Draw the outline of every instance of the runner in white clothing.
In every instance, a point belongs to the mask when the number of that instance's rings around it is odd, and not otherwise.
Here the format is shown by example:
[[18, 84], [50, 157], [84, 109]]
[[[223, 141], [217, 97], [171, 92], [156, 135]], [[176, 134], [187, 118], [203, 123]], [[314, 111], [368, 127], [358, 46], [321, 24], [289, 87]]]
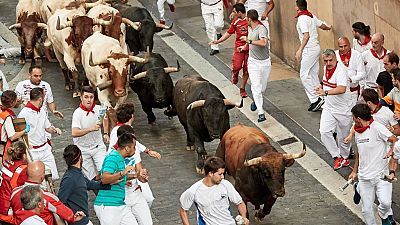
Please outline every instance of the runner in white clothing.
[[54, 180], [59, 178], [58, 171], [56, 165], [54, 156], [52, 152], [52, 146], [48, 142], [45, 132], [58, 134], [59, 135], [63, 134], [60, 129], [53, 126], [49, 122], [47, 114], [42, 106], [44, 101], [44, 90], [41, 88], [33, 88], [30, 92], [30, 101], [26, 105], [21, 111], [18, 116], [18, 118], [25, 118], [26, 123], [30, 125], [30, 130], [28, 133], [29, 142], [31, 149], [30, 149], [32, 160], [38, 160], [43, 162], [47, 168], [51, 170], [52, 179]]
[[244, 224], [248, 225], [249, 221], [246, 217], [246, 206], [241, 197], [230, 182], [224, 179], [225, 166], [225, 162], [219, 158], [214, 156], [207, 159], [204, 164], [205, 177], [194, 184], [181, 195], [180, 200], [181, 206], [180, 211], [180, 215], [183, 225], [189, 225], [189, 220], [187, 212], [194, 203], [197, 209], [198, 216], [197, 218], [198, 224], [213, 225], [236, 225], [235, 220], [232, 216], [230, 209], [230, 202], [234, 203], [237, 207], [240, 215], [241, 215], [245, 222]]
[[377, 77], [380, 72], [385, 71], [383, 60], [384, 56], [391, 51], [389, 51], [383, 47], [384, 41], [384, 35], [380, 33], [377, 33], [373, 35], [371, 40], [372, 44], [372, 48], [368, 51], [363, 52], [362, 55], [362, 59], [363, 59], [366, 70], [366, 78], [365, 80], [366, 88], [371, 88], [376, 89], [377, 87], [376, 81]]
[[[329, 152], [334, 160], [333, 167], [334, 171], [342, 167], [351, 165], [348, 159], [350, 151], [350, 144], [344, 142], [344, 138], [348, 136], [351, 125], [351, 121], [350, 106], [351, 102], [348, 90], [349, 88], [349, 82], [345, 67], [344, 65], [337, 62], [336, 56], [334, 50], [328, 49], [323, 52], [323, 59], [325, 64], [322, 85], [317, 86], [316, 90], [316, 94], [320, 96], [325, 96], [325, 103], [322, 112], [320, 122], [320, 128], [321, 140], [326, 148]], [[337, 134], [337, 142], [334, 138], [333, 134], [336, 130]]]
[[314, 112], [319, 110], [323, 104], [324, 100], [316, 95], [314, 91], [315, 87], [320, 83], [318, 75], [319, 71], [319, 65], [320, 47], [318, 39], [317, 27], [323, 30], [331, 30], [332, 26], [328, 26], [322, 21], [317, 18], [317, 17], [307, 10], [307, 0], [296, 0], [296, 8], [298, 21], [296, 26], [301, 44], [296, 52], [295, 57], [298, 62], [300, 62], [300, 77], [308, 98], [311, 103], [307, 111], [312, 111]]
[[101, 170], [104, 159], [106, 155], [106, 147], [103, 141], [103, 137], [101, 131], [101, 125], [106, 128], [108, 127], [108, 119], [103, 119], [105, 112], [100, 112], [100, 106], [95, 104], [95, 90], [90, 87], [86, 86], [82, 88], [80, 100], [81, 99], [80, 106], [74, 111], [72, 119], [72, 135], [74, 144], [77, 145], [82, 152], [83, 160], [82, 171], [88, 179], [98, 178], [99, 172]]
[[[210, 42], [214, 41], [219, 40], [222, 36], [221, 32], [224, 25], [223, 5], [223, 1], [221, 0], [201, 0], [201, 10], [203, 18], [205, 22], [206, 31]], [[218, 44], [212, 44], [211, 47], [210, 55], [214, 55], [219, 53], [219, 48]]]
[[339, 50], [335, 51], [338, 63], [343, 65], [347, 72], [349, 78], [350, 84], [351, 105], [350, 108], [352, 108], [357, 102], [361, 92], [360, 82], [364, 81], [365, 77], [365, 68], [363, 63], [362, 58], [360, 53], [356, 51], [351, 49], [350, 43], [348, 37], [340, 37], [338, 40], [338, 44]]
[[[373, 120], [371, 115], [370, 108], [365, 104], [358, 104], [351, 109], [355, 126], [356, 133], [355, 138], [358, 150], [353, 171], [349, 176], [348, 180], [354, 180], [358, 177], [357, 191], [361, 197], [363, 219], [367, 225], [377, 225], [374, 213], [374, 208], [375, 194], [378, 198], [379, 203], [378, 210], [378, 214], [382, 220], [382, 224], [393, 224], [393, 212], [391, 208], [392, 196], [392, 183], [381, 179], [380, 176], [381, 173], [388, 175], [392, 178], [395, 176], [395, 167], [397, 163], [391, 156], [395, 142], [399, 140], [383, 125]], [[387, 144], [389, 141], [391, 144], [390, 151], [388, 151]], [[386, 159], [390, 156], [390, 160]]]
[[370, 26], [366, 26], [364, 23], [360, 22], [357, 22], [352, 25], [352, 32], [354, 37], [353, 42], [353, 49], [361, 53], [367, 51], [372, 48], [371, 38], [370, 31]]
[[157, 6], [160, 16], [160, 23], [165, 25], [165, 20], [164, 16], [165, 12], [164, 8], [164, 4], [166, 1], [168, 5], [171, 12], [175, 12], [175, 8], [174, 3], [175, 5], [175, 0], [157, 0]]

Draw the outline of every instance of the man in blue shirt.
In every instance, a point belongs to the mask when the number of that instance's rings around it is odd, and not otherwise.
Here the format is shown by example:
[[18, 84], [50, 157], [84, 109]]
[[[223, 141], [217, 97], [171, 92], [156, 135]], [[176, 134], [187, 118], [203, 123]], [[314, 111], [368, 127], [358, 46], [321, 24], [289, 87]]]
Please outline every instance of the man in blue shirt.
[[99, 218], [101, 225], [136, 225], [137, 223], [135, 218], [130, 209], [126, 205], [124, 201], [125, 199], [125, 187], [127, 180], [133, 179], [133, 175], [128, 174], [136, 168], [130, 165], [126, 166], [124, 159], [133, 156], [135, 152], [135, 148], [136, 140], [133, 134], [125, 133], [118, 137], [118, 148], [111, 151], [104, 160], [101, 172], [101, 180], [103, 184], [111, 184], [111, 190], [100, 190], [96, 198], [94, 205], [94, 209], [98, 218]]

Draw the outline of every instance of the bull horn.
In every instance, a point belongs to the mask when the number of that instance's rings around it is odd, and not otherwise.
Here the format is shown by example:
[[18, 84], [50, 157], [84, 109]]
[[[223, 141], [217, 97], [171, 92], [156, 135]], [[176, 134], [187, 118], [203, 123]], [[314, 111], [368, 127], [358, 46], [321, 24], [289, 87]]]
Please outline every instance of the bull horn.
[[131, 82], [132, 81], [142, 78], [146, 77], [147, 73], [147, 71], [143, 71], [145, 72], [142, 72], [130, 77]]
[[149, 58], [143, 58], [135, 56], [130, 56], [129, 54], [129, 62], [134, 62], [143, 63], [147, 63], [148, 59]]
[[95, 18], [93, 18], [93, 25], [101, 25], [108, 26], [113, 24], [114, 20], [114, 13], [113, 15], [112, 13], [111, 18], [109, 21], [101, 19]]
[[86, 9], [92, 8], [103, 3], [103, 0], [99, 0], [99, 1], [92, 3], [84, 3], [85, 10]]
[[258, 157], [256, 158], [252, 158], [254, 159], [247, 160], [244, 162], [244, 166], [249, 166], [258, 165], [261, 161], [262, 163], [262, 157]]
[[57, 22], [56, 28], [57, 30], [61, 30], [67, 27], [71, 27], [73, 26], [73, 22], [72, 21], [68, 21], [64, 23], [61, 25], [60, 22], [60, 17], [58, 17]]
[[242, 98], [240, 103], [236, 103], [231, 100], [227, 99], [224, 99], [224, 104], [227, 106], [235, 106], [239, 108], [243, 107], [243, 98]]
[[21, 27], [21, 23], [17, 23], [12, 25], [9, 27], [9, 30], [11, 30], [15, 28], [20, 28]]
[[51, 14], [54, 14], [52, 9], [51, 9], [49, 5], [47, 5], [47, 8]]
[[108, 88], [112, 86], [113, 82], [112, 84], [112, 80], [108, 80], [103, 83], [97, 85], [96, 87], [101, 91]]
[[173, 24], [172, 22], [171, 26], [169, 26], [162, 24], [158, 23], [157, 22], [156, 27], [168, 30], [172, 29], [173, 25]]
[[130, 26], [134, 29], [138, 31], [141, 29], [141, 22], [133, 22], [130, 20], [126, 18], [122, 18], [122, 23], [128, 24]]
[[303, 148], [301, 153], [289, 154], [283, 154], [283, 158], [287, 160], [292, 159], [297, 159], [303, 157], [306, 153], [306, 146], [304, 142], [303, 143]]
[[93, 67], [96, 66], [100, 64], [107, 63], [107, 60], [97, 63], [98, 62], [94, 63], [94, 61], [93, 63], [92, 52], [90, 52], [89, 61], [89, 65]]
[[167, 73], [178, 72], [179, 70], [179, 68], [175, 67], [165, 67], [164, 69], [165, 73]]
[[188, 105], [187, 109], [189, 110], [192, 109], [199, 107], [200, 107], [204, 106], [205, 102], [205, 100], [198, 100], [196, 101], [195, 101]]
[[37, 26], [43, 29], [47, 29], [47, 24], [43, 23], [37, 23]]

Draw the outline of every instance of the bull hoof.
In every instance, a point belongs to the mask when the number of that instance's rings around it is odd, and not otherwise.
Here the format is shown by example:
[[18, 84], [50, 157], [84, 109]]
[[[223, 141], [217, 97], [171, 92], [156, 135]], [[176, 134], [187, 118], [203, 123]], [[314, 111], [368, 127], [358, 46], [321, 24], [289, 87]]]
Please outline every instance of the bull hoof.
[[256, 210], [254, 216], [255, 221], [259, 223], [262, 222], [262, 221], [264, 217], [263, 215], [259, 215], [261, 214], [259, 210]]
[[190, 146], [187, 146], [186, 149], [188, 151], [194, 151], [195, 149], [194, 145]]
[[81, 96], [81, 93], [79, 91], [75, 91], [73, 94], [73, 98], [76, 98]]
[[199, 174], [204, 175], [204, 170], [202, 167], [201, 169], [197, 167], [196, 168], [196, 172]]
[[20, 65], [23, 65], [27, 62], [23, 59], [20, 59], [19, 62]]

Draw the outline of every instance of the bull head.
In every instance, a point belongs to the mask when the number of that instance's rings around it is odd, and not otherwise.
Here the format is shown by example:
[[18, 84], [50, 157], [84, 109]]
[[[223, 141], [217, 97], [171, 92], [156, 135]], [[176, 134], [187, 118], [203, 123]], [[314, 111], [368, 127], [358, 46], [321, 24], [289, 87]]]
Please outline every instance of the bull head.
[[[286, 160], [297, 159], [303, 157], [306, 153], [306, 146], [303, 141], [303, 149], [301, 153], [289, 154], [282, 154], [284, 159]], [[244, 166], [254, 166], [258, 165], [263, 162], [263, 158], [262, 157], [258, 157], [256, 158], [252, 158], [254, 159], [247, 160], [244, 162]]]
[[[8, 28], [11, 30], [14, 29], [21, 28], [22, 24], [21, 26], [21, 23], [17, 23], [12, 25]], [[47, 24], [43, 23], [37, 23], [37, 27], [44, 29], [47, 29]]]
[[138, 31], [141, 29], [141, 22], [133, 22], [130, 20], [126, 18], [122, 18], [122, 23], [124, 23], [130, 26], [134, 29]]

